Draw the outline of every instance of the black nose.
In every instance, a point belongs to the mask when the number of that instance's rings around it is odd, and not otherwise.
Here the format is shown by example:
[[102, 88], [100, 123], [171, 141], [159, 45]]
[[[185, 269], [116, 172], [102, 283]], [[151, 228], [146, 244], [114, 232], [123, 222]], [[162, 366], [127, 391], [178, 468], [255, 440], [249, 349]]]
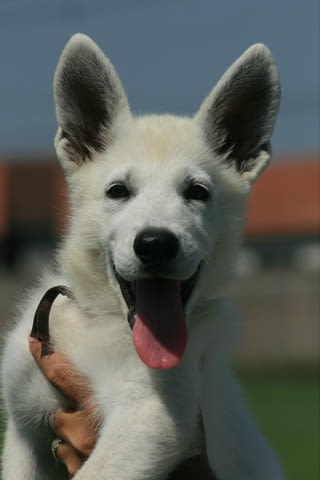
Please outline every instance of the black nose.
[[138, 233], [134, 241], [133, 247], [136, 254], [144, 264], [150, 267], [157, 267], [168, 263], [176, 257], [179, 249], [179, 240], [173, 233], [168, 230], [161, 228], [147, 228]]

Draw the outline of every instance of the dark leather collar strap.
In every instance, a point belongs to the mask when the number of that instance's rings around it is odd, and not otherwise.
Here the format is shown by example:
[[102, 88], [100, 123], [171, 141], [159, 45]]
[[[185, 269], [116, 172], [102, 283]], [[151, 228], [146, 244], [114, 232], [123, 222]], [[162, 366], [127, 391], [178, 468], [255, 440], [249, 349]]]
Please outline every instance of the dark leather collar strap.
[[70, 298], [73, 298], [71, 290], [65, 286], [56, 286], [49, 289], [44, 295], [39, 303], [34, 316], [33, 324], [30, 336], [40, 341], [44, 344], [49, 345], [50, 341], [49, 326], [49, 317], [52, 305], [54, 301], [59, 294], [66, 296]]

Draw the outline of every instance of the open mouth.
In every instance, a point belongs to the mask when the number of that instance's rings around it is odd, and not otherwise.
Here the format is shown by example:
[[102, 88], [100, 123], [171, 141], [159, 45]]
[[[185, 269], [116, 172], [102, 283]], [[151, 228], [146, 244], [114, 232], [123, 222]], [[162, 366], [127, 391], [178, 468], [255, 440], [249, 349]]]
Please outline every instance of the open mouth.
[[123, 279], [119, 274], [115, 272], [123, 297], [128, 307], [128, 321], [132, 331], [133, 343], [140, 358], [149, 368], [164, 369], [174, 368], [180, 361], [186, 348], [188, 335], [185, 317], [185, 308], [193, 292], [199, 273], [199, 267], [190, 278], [184, 281], [164, 278], [145, 278], [131, 283]]

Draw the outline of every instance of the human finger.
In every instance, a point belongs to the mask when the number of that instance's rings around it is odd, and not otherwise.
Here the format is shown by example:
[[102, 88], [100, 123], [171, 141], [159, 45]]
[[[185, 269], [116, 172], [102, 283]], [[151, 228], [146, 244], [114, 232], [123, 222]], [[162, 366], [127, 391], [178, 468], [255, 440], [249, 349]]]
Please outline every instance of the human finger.
[[70, 411], [62, 409], [58, 409], [52, 413], [50, 421], [51, 425], [57, 436], [65, 441], [73, 447], [78, 452], [85, 457], [89, 456], [92, 452], [96, 443], [97, 437], [97, 429], [95, 423], [94, 412], [91, 412], [87, 409], [76, 411]]
[[73, 449], [71, 445], [60, 441], [54, 449], [54, 454], [55, 458], [64, 464], [70, 476], [73, 477], [81, 467], [83, 465], [84, 461], [77, 452]]
[[75, 369], [67, 358], [61, 353], [50, 350], [48, 354], [43, 355], [43, 345], [41, 341], [32, 337], [29, 337], [29, 348], [31, 353], [46, 377], [50, 382], [57, 389], [74, 404], [78, 405], [82, 405], [87, 402], [90, 401], [92, 392], [86, 378], [78, 372]]

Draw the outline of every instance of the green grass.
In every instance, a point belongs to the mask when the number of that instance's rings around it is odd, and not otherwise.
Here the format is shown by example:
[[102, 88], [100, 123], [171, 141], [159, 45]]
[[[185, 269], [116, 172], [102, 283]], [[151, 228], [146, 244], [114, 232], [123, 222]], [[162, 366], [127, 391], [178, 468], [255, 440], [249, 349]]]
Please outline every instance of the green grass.
[[277, 452], [290, 480], [320, 480], [320, 386], [318, 373], [314, 372], [310, 374], [306, 373], [298, 376], [282, 375], [277, 377], [265, 375], [260, 379], [257, 375], [251, 376], [243, 375], [243, 382], [250, 406], [260, 427]]
[[[305, 371], [297, 375], [288, 374], [276, 375], [269, 373], [244, 374], [240, 375], [249, 403], [258, 424], [277, 452], [290, 480], [320, 480], [320, 467], [319, 463], [320, 451], [320, 386], [318, 372]], [[0, 433], [0, 446], [1, 444], [1, 431]]]

